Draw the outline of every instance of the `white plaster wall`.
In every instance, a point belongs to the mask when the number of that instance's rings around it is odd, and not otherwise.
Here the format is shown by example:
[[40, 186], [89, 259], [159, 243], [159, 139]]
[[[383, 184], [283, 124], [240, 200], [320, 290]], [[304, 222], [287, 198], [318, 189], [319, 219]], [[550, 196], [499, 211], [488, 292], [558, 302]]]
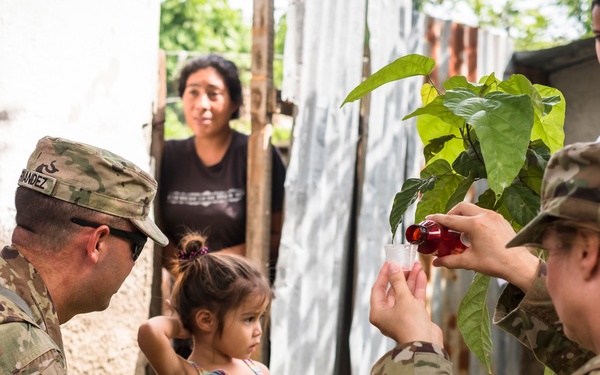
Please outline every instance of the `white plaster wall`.
[[[150, 124], [156, 89], [160, 0], [123, 1], [119, 0], [88, 1], [70, 0], [43, 2], [32, 0], [0, 0], [0, 242], [8, 245], [14, 222], [14, 192], [19, 174], [39, 138], [45, 135], [60, 136], [104, 147], [125, 157], [148, 171], [152, 170], [149, 154], [150, 134]], [[150, 295], [151, 255], [149, 246], [127, 280], [106, 311], [77, 317], [62, 327], [70, 374], [133, 374], [138, 356], [136, 337], [138, 325], [146, 318]]]
[[582, 64], [558, 71], [550, 76], [550, 86], [558, 88], [562, 92], [565, 97], [566, 103], [565, 134], [565, 144], [580, 142], [595, 141], [600, 135], [600, 117], [598, 114], [598, 99], [600, 96], [600, 67], [595, 59]]

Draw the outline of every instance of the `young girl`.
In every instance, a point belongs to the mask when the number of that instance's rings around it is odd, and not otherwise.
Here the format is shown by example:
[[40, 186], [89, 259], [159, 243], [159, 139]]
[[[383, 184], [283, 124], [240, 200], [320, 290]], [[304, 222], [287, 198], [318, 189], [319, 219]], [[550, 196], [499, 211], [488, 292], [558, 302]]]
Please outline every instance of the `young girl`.
[[[262, 333], [262, 324], [269, 309], [272, 296], [268, 279], [245, 257], [217, 252], [210, 254], [204, 245], [205, 239], [197, 234], [188, 234], [181, 240], [177, 263], [173, 268], [176, 278], [171, 297], [174, 316], [158, 316], [150, 319], [140, 326], [138, 334], [139, 346], [158, 375], [177, 374], [247, 375], [257, 374], [270, 375], [269, 370], [263, 364], [252, 361], [249, 357], [259, 344]], [[182, 338], [189, 337], [193, 338], [193, 351], [187, 360], [176, 354], [169, 341], [176, 337]]]

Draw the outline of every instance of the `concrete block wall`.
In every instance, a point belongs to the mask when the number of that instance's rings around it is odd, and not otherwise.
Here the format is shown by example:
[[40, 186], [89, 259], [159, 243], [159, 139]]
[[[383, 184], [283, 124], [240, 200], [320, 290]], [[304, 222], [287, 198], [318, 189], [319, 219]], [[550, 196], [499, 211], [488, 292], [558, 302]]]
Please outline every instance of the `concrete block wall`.
[[[151, 117], [156, 94], [160, 0], [141, 0], [133, 2], [110, 0], [95, 2], [72, 0], [41, 2], [33, 0], [0, 0], [0, 247], [9, 244], [14, 221], [14, 192], [20, 172], [39, 138], [46, 135], [61, 136], [106, 148], [134, 162], [150, 172], [154, 169], [149, 155]], [[110, 307], [105, 311], [76, 317], [62, 327], [70, 374], [134, 374], [139, 353], [136, 341], [137, 327], [147, 317], [150, 294], [151, 262], [151, 246], [147, 246], [128, 279], [113, 299]]]

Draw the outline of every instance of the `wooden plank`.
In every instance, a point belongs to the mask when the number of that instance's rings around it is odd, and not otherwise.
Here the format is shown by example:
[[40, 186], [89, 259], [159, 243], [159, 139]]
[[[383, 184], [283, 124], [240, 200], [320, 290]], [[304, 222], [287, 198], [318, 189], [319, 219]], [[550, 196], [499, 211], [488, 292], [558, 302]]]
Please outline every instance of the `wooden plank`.
[[[158, 59], [158, 81], [157, 94], [152, 121], [152, 136], [150, 154], [154, 161], [155, 178], [158, 180], [160, 175], [160, 167], [164, 144], [164, 134], [165, 112], [167, 90], [166, 79], [166, 56], [165, 51], [160, 49]], [[162, 247], [153, 243], [154, 254], [153, 259], [153, 270], [151, 290], [151, 298], [149, 310], [149, 316], [152, 317], [162, 314], [162, 302], [163, 298], [161, 290], [162, 280]], [[160, 218], [160, 207], [155, 202], [154, 207], [154, 212], [155, 218]]]
[[[271, 194], [272, 146], [270, 141], [272, 132], [271, 118], [275, 108], [275, 92], [273, 88], [274, 16], [274, 5], [273, 0], [254, 0], [252, 36], [251, 93], [251, 117], [252, 129], [249, 141], [248, 150], [247, 214], [246, 235], [246, 255], [262, 264], [265, 275], [269, 275], [267, 267], [269, 258], [271, 218]], [[252, 357], [266, 364], [269, 362], [269, 345], [268, 332], [265, 332], [260, 346]]]
[[272, 166], [271, 157], [272, 147], [270, 140], [272, 132], [271, 119], [274, 108], [274, 93], [272, 80], [273, 50], [273, 0], [255, 0], [254, 4], [251, 78], [251, 117], [252, 129], [249, 142], [248, 161], [247, 206], [246, 245], [247, 256], [258, 261], [266, 267], [269, 257], [269, 238], [271, 218], [271, 170]]
[[[154, 176], [158, 181], [160, 174], [160, 168], [164, 145], [164, 135], [165, 111], [167, 92], [166, 55], [165, 51], [160, 49], [158, 55], [158, 71], [157, 94], [153, 107], [150, 154], [151, 157], [154, 161]], [[149, 311], [149, 318], [163, 314], [163, 288], [162, 247], [151, 241], [151, 245], [153, 250], [151, 292]], [[141, 365], [138, 361], [138, 369], [142, 366], [144, 375], [155, 375], [155, 372], [147, 361], [146, 357], [141, 355], [142, 360]], [[154, 210], [155, 222], [160, 216], [160, 208], [156, 200], [154, 203]]]

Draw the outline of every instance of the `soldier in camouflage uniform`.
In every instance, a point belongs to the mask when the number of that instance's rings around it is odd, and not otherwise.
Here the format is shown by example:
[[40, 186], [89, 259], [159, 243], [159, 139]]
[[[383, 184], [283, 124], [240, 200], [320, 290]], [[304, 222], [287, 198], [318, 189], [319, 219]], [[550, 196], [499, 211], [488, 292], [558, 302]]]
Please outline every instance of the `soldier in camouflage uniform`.
[[[554, 154], [548, 164], [543, 178], [540, 213], [515, 236], [510, 225], [498, 214], [465, 202], [459, 204], [446, 215], [432, 215], [428, 218], [452, 229], [467, 233], [472, 241], [471, 247], [464, 254], [436, 258], [433, 265], [454, 268], [470, 269], [487, 275], [504, 279], [509, 283], [499, 298], [493, 322], [515, 336], [535, 353], [537, 358], [558, 374], [600, 374], [600, 340], [600, 325], [598, 321], [600, 286], [600, 143], [577, 143], [566, 147]], [[443, 338], [438, 327], [432, 323], [424, 307], [426, 278], [418, 264], [406, 278], [396, 265], [384, 264], [372, 290], [370, 319], [384, 334], [396, 340], [400, 344], [381, 358], [372, 369], [372, 375], [411, 374], [452, 374], [452, 366], [443, 347]], [[538, 248], [547, 250], [547, 262], [541, 262], [529, 249]], [[392, 287], [389, 292], [385, 291], [389, 281]]]
[[169, 242], [149, 217], [151, 203], [156, 192], [156, 181], [132, 163], [105, 150], [64, 139], [45, 137], [39, 141], [19, 179], [15, 198], [16, 214], [16, 227], [13, 232], [12, 245], [4, 247], [0, 253], [0, 374], [67, 374], [67, 368], [61, 335], [60, 326], [77, 314], [105, 309], [132, 268], [148, 237], [164, 247]]

